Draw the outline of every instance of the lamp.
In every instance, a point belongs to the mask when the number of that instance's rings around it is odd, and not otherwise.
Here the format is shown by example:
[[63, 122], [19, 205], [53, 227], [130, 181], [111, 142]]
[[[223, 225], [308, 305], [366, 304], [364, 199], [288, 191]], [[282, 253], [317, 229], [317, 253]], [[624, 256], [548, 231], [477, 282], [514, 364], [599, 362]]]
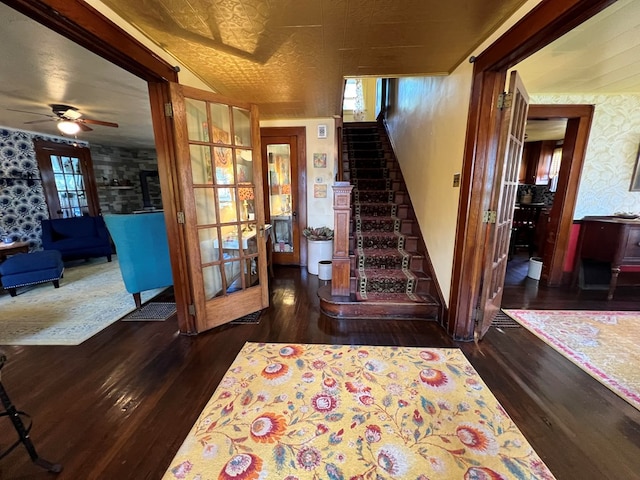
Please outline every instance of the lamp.
[[[254, 200], [255, 196], [254, 195], [254, 190], [252, 186], [246, 187], [238, 187], [238, 198], [243, 201], [243, 205], [245, 210], [245, 218], [247, 222], [250, 220], [249, 215], [249, 209], [248, 200]], [[246, 228], [243, 228], [243, 231], [250, 231], [254, 228], [249, 224]]]
[[71, 135], [75, 135], [80, 131], [80, 127], [78, 123], [71, 121], [64, 120], [57, 123], [57, 127], [62, 134]]

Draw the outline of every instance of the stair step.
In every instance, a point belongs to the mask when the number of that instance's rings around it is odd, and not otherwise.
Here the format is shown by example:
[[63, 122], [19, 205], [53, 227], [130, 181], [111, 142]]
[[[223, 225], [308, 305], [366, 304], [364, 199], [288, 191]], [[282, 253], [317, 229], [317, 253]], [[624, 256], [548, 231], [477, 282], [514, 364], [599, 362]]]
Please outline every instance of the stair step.
[[362, 248], [402, 248], [407, 251], [415, 251], [417, 248], [418, 240], [416, 236], [410, 235], [405, 235], [394, 232], [364, 232], [360, 233], [354, 233], [350, 239], [350, 252], [359, 246]]
[[[391, 257], [391, 252], [398, 252], [398, 249], [367, 249], [364, 254], [364, 261], [360, 261], [360, 254], [358, 253], [350, 255], [350, 267], [351, 271], [355, 271], [362, 262], [363, 266], [369, 268], [374, 268], [379, 266], [379, 261], [376, 257], [376, 253], [380, 251], [389, 251], [389, 254], [382, 253], [382, 255], [388, 255]], [[424, 256], [421, 255], [413, 251], [409, 251], [409, 263], [408, 268], [414, 271], [422, 271]], [[389, 259], [386, 260], [386, 268], [401, 268], [403, 264], [403, 256], [399, 253], [397, 260]]]
[[[415, 276], [415, 285], [413, 289], [413, 293], [420, 294], [431, 294], [432, 283], [432, 278], [423, 272], [413, 271], [412, 272]], [[360, 289], [359, 279], [357, 275], [355, 275], [350, 277], [350, 291], [354, 292], [358, 292]], [[383, 284], [379, 285], [382, 289], [381, 291], [391, 291], [391, 288], [384, 288], [384, 281]], [[402, 293], [407, 291], [405, 285], [405, 288], [399, 286], [399, 292]], [[371, 288], [367, 288], [370, 292], [375, 291]], [[391, 283], [388, 287], [392, 287]], [[357, 270], [353, 271], [357, 273]]]
[[430, 295], [420, 295], [422, 302], [416, 302], [401, 295], [391, 298], [378, 299], [374, 296], [364, 301], [357, 301], [355, 294], [344, 297], [331, 295], [331, 285], [323, 285], [318, 290], [322, 311], [331, 317], [349, 319], [354, 321], [379, 318], [384, 319], [398, 319], [436, 321], [440, 320], [440, 307], [437, 301]]
[[351, 256], [353, 258], [352, 267], [354, 270], [358, 267], [369, 268], [386, 268], [390, 269], [407, 268], [414, 270], [420, 270], [423, 257], [415, 252], [412, 252], [396, 248], [357, 248], [355, 254]]

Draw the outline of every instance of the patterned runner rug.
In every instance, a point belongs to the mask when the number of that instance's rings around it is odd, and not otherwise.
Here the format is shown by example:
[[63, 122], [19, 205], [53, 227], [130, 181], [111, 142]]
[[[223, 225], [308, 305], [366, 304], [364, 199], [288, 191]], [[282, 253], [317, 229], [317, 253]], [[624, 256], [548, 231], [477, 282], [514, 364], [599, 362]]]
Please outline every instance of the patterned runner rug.
[[554, 478], [460, 350], [399, 347], [247, 343], [235, 359], [165, 473], [164, 479], [361, 479], [536, 479], [549, 480]]
[[[5, 292], [0, 295], [0, 345], [78, 345], [135, 309], [135, 305], [132, 295], [126, 291], [116, 256], [111, 263], [101, 259], [78, 263], [66, 268], [58, 290], [49, 283], [20, 288], [16, 297], [11, 297]], [[146, 302], [165, 289], [156, 289], [142, 293], [142, 301]]]
[[640, 371], [637, 364], [640, 359], [640, 312], [606, 311], [556, 311], [534, 310], [503, 310], [542, 340], [635, 407], [640, 409]]

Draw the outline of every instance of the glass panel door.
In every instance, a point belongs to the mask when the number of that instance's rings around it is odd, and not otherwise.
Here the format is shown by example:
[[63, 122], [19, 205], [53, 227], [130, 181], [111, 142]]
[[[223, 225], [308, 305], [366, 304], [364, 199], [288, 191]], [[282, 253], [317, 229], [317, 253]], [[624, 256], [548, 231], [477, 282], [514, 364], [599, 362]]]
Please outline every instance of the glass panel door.
[[261, 162], [253, 162], [255, 149], [259, 153], [259, 137], [253, 139], [253, 133], [258, 131], [257, 110], [250, 105], [233, 104], [219, 96], [172, 84], [172, 101], [183, 104], [184, 117], [177, 115], [175, 120], [176, 138], [185, 139], [184, 144], [178, 145], [178, 162], [183, 175], [181, 179], [185, 206], [185, 224], [190, 271], [194, 292], [197, 330], [203, 331], [268, 306], [266, 266], [266, 244], [264, 236], [264, 210], [256, 207], [262, 202], [262, 192], [255, 187], [262, 184]]
[[290, 144], [267, 144], [269, 199], [269, 210], [274, 236], [273, 251], [279, 253], [293, 253], [295, 248], [293, 240], [293, 221], [292, 212], [291, 157]]
[[43, 189], [45, 193], [50, 218], [67, 218], [88, 215], [94, 216], [100, 213], [99, 202], [89, 149], [51, 142], [37, 141], [35, 145], [36, 155], [43, 182]]
[[77, 217], [89, 214], [87, 199], [79, 159], [74, 157], [51, 155], [50, 157], [59, 201], [62, 218]]

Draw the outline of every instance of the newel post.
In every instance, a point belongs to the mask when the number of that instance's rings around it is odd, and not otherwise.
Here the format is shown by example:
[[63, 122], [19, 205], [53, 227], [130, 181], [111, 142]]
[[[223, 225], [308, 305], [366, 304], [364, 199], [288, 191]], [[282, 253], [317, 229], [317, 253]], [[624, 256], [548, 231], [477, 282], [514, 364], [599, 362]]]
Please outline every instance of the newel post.
[[349, 237], [351, 221], [351, 193], [353, 186], [348, 182], [335, 182], [333, 186], [334, 232], [331, 291], [332, 296], [348, 296], [350, 293], [350, 270], [349, 247]]

